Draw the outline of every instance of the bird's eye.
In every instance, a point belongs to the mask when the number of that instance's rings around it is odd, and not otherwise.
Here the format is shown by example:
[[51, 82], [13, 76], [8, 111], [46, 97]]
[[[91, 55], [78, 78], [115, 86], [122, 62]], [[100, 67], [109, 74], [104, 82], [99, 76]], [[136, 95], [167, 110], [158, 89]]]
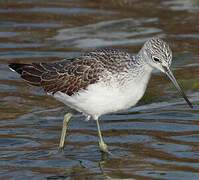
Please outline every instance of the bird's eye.
[[155, 57], [152, 59], [156, 62], [160, 62], [161, 61], [157, 58]]

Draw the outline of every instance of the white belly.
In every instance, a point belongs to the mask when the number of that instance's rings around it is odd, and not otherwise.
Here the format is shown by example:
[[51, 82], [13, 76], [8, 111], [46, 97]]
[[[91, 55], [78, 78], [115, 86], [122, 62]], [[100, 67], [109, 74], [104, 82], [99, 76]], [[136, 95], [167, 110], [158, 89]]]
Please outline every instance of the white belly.
[[72, 96], [69, 96], [61, 92], [54, 93], [54, 97], [58, 100], [71, 107], [87, 115], [96, 116], [98, 116], [109, 113], [114, 112], [128, 108], [135, 105], [140, 99], [143, 95], [145, 91], [148, 80], [148, 78], [144, 80], [147, 82], [139, 81], [130, 81], [122, 86], [119, 86], [117, 82], [116, 84], [113, 83], [109, 86], [102, 82], [99, 82], [95, 84], [89, 85], [87, 89], [86, 90], [82, 90], [78, 93]]

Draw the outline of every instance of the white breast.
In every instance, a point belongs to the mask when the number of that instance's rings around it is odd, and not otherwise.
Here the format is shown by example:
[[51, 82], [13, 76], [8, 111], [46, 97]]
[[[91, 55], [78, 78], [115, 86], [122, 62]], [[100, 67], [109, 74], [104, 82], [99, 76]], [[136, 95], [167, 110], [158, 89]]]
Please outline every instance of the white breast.
[[140, 99], [143, 95], [145, 91], [148, 81], [150, 77], [150, 73], [146, 73], [142, 75], [142, 78], [130, 79], [126, 81], [122, 85], [117, 82], [112, 83], [109, 85], [101, 81], [98, 82], [94, 84], [88, 86], [86, 90], [82, 90], [78, 93], [72, 96], [69, 96], [61, 92], [54, 93], [54, 97], [58, 100], [71, 107], [79, 111], [84, 113], [84, 114], [93, 116], [95, 115], [99, 116], [105, 114], [129, 108], [130, 107], [135, 105]]

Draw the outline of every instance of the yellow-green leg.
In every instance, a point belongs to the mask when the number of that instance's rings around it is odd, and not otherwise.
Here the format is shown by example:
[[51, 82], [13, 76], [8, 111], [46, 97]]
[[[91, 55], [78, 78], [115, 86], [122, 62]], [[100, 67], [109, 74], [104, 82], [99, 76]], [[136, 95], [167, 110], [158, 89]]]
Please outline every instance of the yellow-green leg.
[[59, 147], [61, 150], [64, 146], [64, 143], [66, 134], [67, 128], [69, 121], [73, 114], [72, 113], [69, 113], [65, 114], [63, 122], [62, 131], [60, 141]]
[[101, 151], [107, 153], [109, 153], [108, 148], [108, 146], [104, 143], [101, 132], [99, 124], [98, 117], [95, 117], [96, 122], [97, 124], [97, 128], [99, 140], [99, 146]]

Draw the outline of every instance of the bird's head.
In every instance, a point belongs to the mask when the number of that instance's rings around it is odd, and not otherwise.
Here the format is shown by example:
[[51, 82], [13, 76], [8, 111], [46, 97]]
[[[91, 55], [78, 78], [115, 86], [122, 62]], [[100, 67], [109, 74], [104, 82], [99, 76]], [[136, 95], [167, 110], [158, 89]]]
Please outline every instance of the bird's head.
[[171, 70], [170, 71], [170, 67], [172, 60], [172, 52], [169, 46], [166, 42], [161, 39], [157, 38], [153, 38], [153, 39], [147, 41], [144, 45], [141, 51], [142, 57], [145, 62], [146, 63], [153, 69], [157, 69], [161, 71], [167, 75], [170, 79], [177, 89], [178, 91], [186, 101], [191, 108], [193, 108], [192, 104], [191, 103], [186, 96], [177, 82]]

